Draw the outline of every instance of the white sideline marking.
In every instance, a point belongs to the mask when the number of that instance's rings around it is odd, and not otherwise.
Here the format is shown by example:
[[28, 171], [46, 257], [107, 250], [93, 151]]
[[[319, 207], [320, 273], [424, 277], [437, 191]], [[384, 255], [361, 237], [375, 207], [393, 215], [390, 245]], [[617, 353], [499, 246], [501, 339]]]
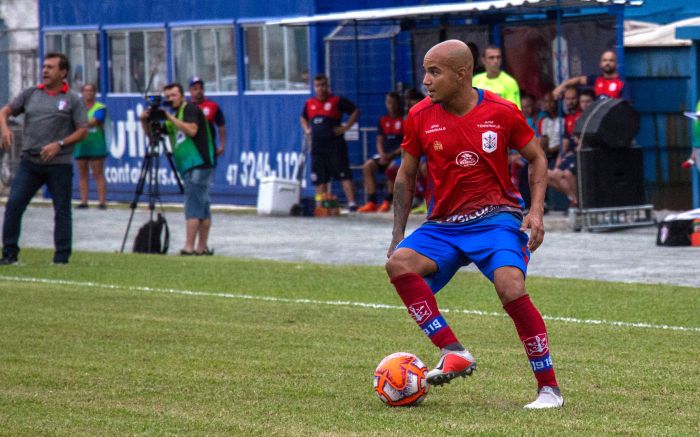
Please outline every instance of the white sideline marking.
[[[0, 280], [8, 281], [89, 287], [133, 291], [166, 293], [193, 296], [222, 297], [226, 298], [302, 304], [308, 304], [338, 306], [346, 306], [377, 309], [406, 310], [405, 306], [347, 301], [327, 301], [311, 299], [297, 299], [267, 296], [260, 296], [241, 294], [221, 293], [140, 286], [125, 286], [110, 284], [41, 278], [5, 276], [0, 275]], [[601, 325], [636, 328], [691, 332], [700, 332], [700, 327], [690, 327], [667, 325], [661, 325], [639, 322], [630, 322], [572, 318], [568, 317], [549, 316], [543, 315], [543, 319], [550, 321], [559, 321], [576, 324], [591, 325]], [[441, 313], [451, 313], [497, 317], [506, 317], [505, 313], [474, 310], [440, 308]]]

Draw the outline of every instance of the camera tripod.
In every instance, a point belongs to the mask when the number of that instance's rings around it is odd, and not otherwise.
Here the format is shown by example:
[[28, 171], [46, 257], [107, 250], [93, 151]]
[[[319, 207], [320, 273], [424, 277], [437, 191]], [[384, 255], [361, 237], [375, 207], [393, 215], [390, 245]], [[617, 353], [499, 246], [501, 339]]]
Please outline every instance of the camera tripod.
[[[130, 205], [131, 211], [126, 230], [119, 253], [123, 253], [136, 208], [147, 184], [148, 186], [147, 197], [148, 195], [149, 221], [153, 221], [156, 201], [160, 203], [161, 211], [164, 215], [164, 211], [160, 197], [159, 184], [158, 180], [160, 165], [160, 155], [164, 153], [171, 169], [173, 173], [181, 194], [185, 192], [173, 160], [172, 153], [165, 145], [165, 139], [162, 125], [158, 122], [151, 122], [149, 126], [148, 147], [141, 168], [133, 199]], [[148, 246], [148, 253], [152, 252], [152, 241], [151, 228], [149, 225]]]

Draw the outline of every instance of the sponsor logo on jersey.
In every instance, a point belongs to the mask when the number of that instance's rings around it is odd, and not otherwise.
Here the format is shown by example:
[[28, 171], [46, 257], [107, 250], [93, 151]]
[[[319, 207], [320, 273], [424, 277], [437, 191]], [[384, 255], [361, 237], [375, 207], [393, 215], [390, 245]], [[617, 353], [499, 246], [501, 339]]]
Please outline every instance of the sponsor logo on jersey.
[[426, 129], [425, 134], [435, 133], [436, 132], [445, 131], [447, 127], [441, 126], [438, 124], [433, 124], [427, 131]]
[[402, 128], [402, 120], [401, 122], [400, 120], [395, 122], [395, 129], [399, 130], [400, 129]]
[[525, 347], [527, 355], [531, 357], [538, 357], [546, 355], [549, 352], [547, 335], [545, 333], [524, 339], [523, 343]]
[[477, 123], [476, 126], [480, 129], [501, 129], [501, 125], [496, 123], [495, 122], [490, 120], [487, 120], [480, 123]]
[[496, 150], [497, 146], [497, 133], [492, 131], [487, 131], [482, 134], [482, 148], [485, 152], [490, 153]]
[[408, 310], [412, 318], [419, 324], [429, 319], [433, 315], [426, 301], [422, 301], [413, 304], [409, 306]]
[[61, 99], [57, 101], [56, 105], [58, 110], [61, 111], [62, 111], [67, 108], [68, 104], [67, 100]]
[[204, 114], [204, 115], [208, 117], [210, 114], [210, 108], [207, 106], [205, 106], [202, 110]]
[[465, 213], [455, 214], [451, 216], [446, 217], [442, 222], [449, 223], [464, 223], [481, 218], [497, 210], [502, 208], [498, 206], [488, 206], [469, 213]]
[[329, 102], [326, 102], [324, 105], [324, 110], [329, 111], [331, 110], [332, 106], [333, 105]]
[[476, 153], [469, 151], [463, 151], [457, 155], [456, 160], [456, 164], [461, 167], [470, 167], [476, 165], [480, 157]]
[[435, 151], [441, 151], [443, 150], [443, 146], [441, 142], [440, 141], [436, 141], [433, 143], [433, 147]]

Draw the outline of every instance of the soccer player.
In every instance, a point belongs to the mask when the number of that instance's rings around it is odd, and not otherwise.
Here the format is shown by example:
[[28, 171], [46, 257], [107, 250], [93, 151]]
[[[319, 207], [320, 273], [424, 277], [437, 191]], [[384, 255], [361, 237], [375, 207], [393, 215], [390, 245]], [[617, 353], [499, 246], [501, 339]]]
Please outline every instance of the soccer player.
[[[363, 164], [364, 189], [368, 196], [368, 202], [362, 207], [357, 210], [361, 213], [382, 212], [389, 212], [393, 198], [393, 185], [398, 166], [397, 159], [401, 154], [403, 119], [402, 102], [399, 94], [395, 92], [388, 92], [385, 98], [386, 114], [379, 118], [376, 142], [377, 153]], [[387, 193], [383, 202], [379, 204], [379, 198], [376, 192], [376, 173], [385, 173], [387, 178]]]
[[[440, 312], [434, 295], [447, 283], [460, 267], [473, 262], [493, 284], [505, 310], [512, 319], [524, 347], [538, 385], [537, 399], [524, 407], [533, 409], [562, 407], [563, 402], [549, 353], [547, 330], [540, 314], [531, 301], [525, 289], [525, 275], [530, 252], [539, 248], [544, 236], [543, 217], [547, 162], [533, 132], [516, 106], [490, 92], [472, 87], [472, 56], [466, 44], [457, 40], [449, 40], [432, 47], [424, 57], [425, 76], [423, 82], [430, 95], [410, 110], [404, 126], [403, 156], [395, 184], [393, 237], [388, 250], [387, 273], [413, 319], [441, 352], [437, 367], [427, 373], [430, 385], [443, 385], [458, 376], [470, 375], [476, 366], [476, 360], [459, 341]], [[409, 236], [404, 237], [419, 162], [422, 155], [427, 156], [429, 181], [427, 192], [428, 220]], [[522, 199], [508, 177], [508, 151], [512, 147], [530, 162], [531, 209], [523, 218]]]
[[[323, 195], [330, 194], [330, 185], [331, 179], [340, 180], [348, 202], [348, 208], [351, 213], [357, 211], [357, 206], [355, 202], [355, 194], [349, 162], [348, 147], [343, 135], [358, 121], [360, 111], [353, 102], [342, 96], [331, 94], [328, 77], [320, 73], [314, 78], [313, 85], [315, 96], [306, 101], [300, 120], [300, 124], [305, 134], [311, 136], [311, 178], [316, 190], [317, 207], [320, 206], [320, 200]], [[349, 115], [346, 122], [342, 123], [343, 114]]]

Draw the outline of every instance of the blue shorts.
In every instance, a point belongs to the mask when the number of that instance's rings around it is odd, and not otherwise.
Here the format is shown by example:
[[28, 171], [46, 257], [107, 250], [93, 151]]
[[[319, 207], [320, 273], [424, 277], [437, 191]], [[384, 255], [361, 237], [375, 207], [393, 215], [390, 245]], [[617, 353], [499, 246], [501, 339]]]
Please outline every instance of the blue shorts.
[[495, 269], [506, 266], [512, 266], [519, 269], [526, 275], [530, 254], [527, 244], [529, 237], [525, 232], [520, 231], [521, 219], [510, 213], [498, 213], [473, 222], [458, 224], [425, 223], [398, 244], [397, 248], [409, 248], [434, 261], [438, 267], [437, 272], [425, 278], [434, 294], [441, 290], [460, 268], [473, 262], [488, 279], [493, 282]]
[[213, 174], [213, 168], [196, 168], [183, 173], [183, 179], [185, 201], [184, 206], [186, 219], [198, 219], [202, 220], [211, 218], [209, 191]]

